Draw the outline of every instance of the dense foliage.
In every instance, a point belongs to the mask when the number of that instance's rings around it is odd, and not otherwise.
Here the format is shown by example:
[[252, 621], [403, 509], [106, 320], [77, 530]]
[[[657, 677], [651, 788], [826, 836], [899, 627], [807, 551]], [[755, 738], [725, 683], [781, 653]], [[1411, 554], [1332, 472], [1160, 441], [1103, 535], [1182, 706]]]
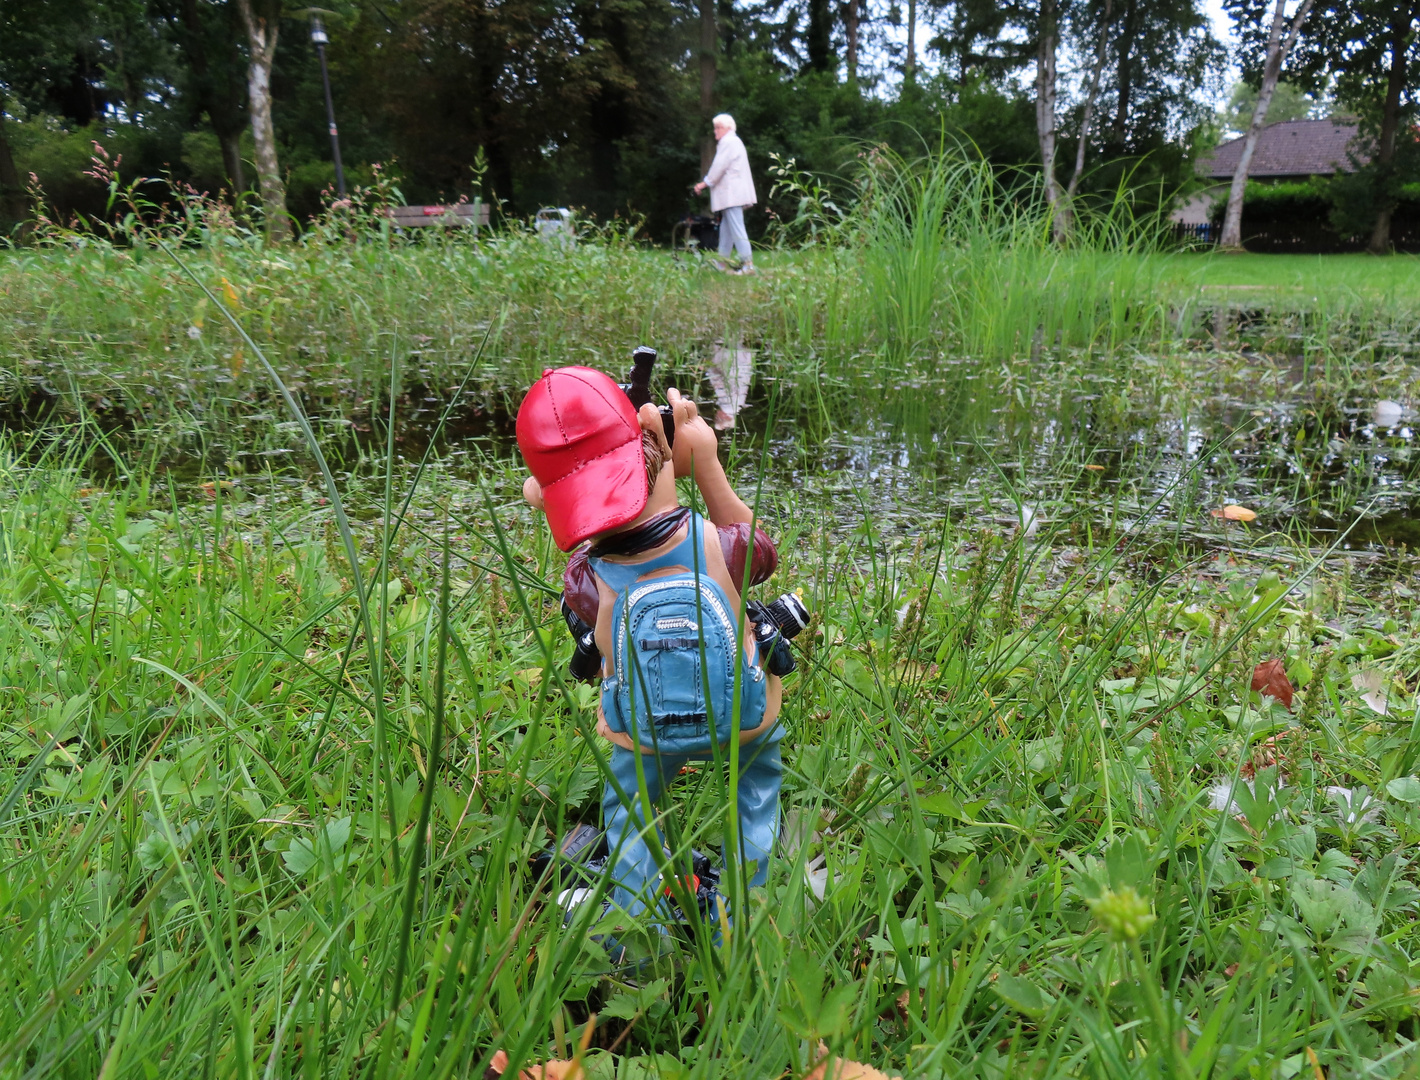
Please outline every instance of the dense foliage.
[[[370, 180], [369, 165], [394, 162], [410, 202], [494, 196], [519, 215], [550, 203], [581, 206], [599, 217], [647, 218], [649, 235], [664, 241], [671, 221], [698, 205], [687, 189], [700, 173], [710, 111], [727, 108], [739, 118], [765, 198], [772, 154], [794, 159], [822, 176], [843, 176], [866, 145], [880, 142], [914, 153], [944, 133], [975, 145], [997, 167], [1040, 166], [1030, 80], [1039, 12], [1018, 0], [912, 3], [913, 49], [902, 47], [904, 11], [876, 0], [834, 6], [820, 0], [763, 5], [646, 0], [631, 3], [429, 0], [389, 3], [343, 0], [327, 13], [329, 71], [349, 184]], [[133, 176], [170, 175], [201, 190], [246, 191], [256, 182], [246, 75], [250, 48], [233, 0], [15, 0], [0, 11], [0, 226], [7, 230], [27, 214], [24, 188], [32, 171], [60, 215], [105, 213], [104, 185], [84, 175], [96, 140]], [[1194, 93], [1217, 72], [1221, 56], [1195, 0], [1129, 0], [1105, 8], [1096, 0], [1077, 0], [1058, 15], [1065, 41], [1091, 55], [1102, 33], [1107, 46], [1081, 190], [1112, 191], [1124, 176], [1159, 198], [1187, 178], [1188, 132], [1205, 116]], [[291, 215], [303, 226], [334, 181], [319, 66], [303, 10], [290, 5], [272, 19], [279, 30], [270, 81], [275, 129]], [[1060, 170], [1068, 176], [1081, 121], [1082, 73], [1062, 81]], [[700, 45], [708, 27], [714, 48]]]

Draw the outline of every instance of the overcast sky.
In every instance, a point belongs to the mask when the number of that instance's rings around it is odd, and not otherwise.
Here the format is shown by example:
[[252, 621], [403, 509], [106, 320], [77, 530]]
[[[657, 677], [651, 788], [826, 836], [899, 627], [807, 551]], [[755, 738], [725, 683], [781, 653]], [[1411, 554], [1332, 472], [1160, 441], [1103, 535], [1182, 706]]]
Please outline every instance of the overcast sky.
[[[1235, 60], [1237, 45], [1231, 21], [1224, 9], [1222, 0], [1202, 0], [1203, 9], [1211, 21], [1215, 37], [1225, 46], [1229, 61], [1222, 87], [1216, 95], [1211, 95], [1205, 90], [1199, 90], [1199, 97], [1219, 110], [1226, 104], [1229, 87], [1241, 76]], [[885, 78], [878, 85], [878, 92], [887, 93], [898, 84], [900, 75], [884, 54], [872, 49], [868, 58], [868, 63], [879, 68]], [[889, 26], [884, 27], [886, 38], [901, 51], [905, 46], [907, 34], [905, 25]], [[1067, 72], [1084, 70], [1088, 65], [1088, 61], [1079, 62], [1073, 55], [1062, 54], [1060, 58], [1061, 76], [1066, 77]], [[925, 26], [919, 25], [918, 49], [922, 50], [926, 37], [930, 36]], [[1033, 79], [1033, 71], [1024, 71], [1024, 81], [1029, 82]], [[931, 65], [932, 59], [923, 56], [919, 50], [919, 58]]]
[[[1223, 9], [1222, 0], [1203, 0], [1203, 7], [1212, 22], [1214, 34], [1226, 47], [1229, 58], [1228, 74], [1224, 81], [1224, 86], [1229, 86], [1241, 76], [1235, 59], [1237, 50], [1237, 41], [1233, 33], [1232, 22]], [[1217, 107], [1221, 107], [1225, 102], [1226, 89], [1223, 99], [1212, 102]]]

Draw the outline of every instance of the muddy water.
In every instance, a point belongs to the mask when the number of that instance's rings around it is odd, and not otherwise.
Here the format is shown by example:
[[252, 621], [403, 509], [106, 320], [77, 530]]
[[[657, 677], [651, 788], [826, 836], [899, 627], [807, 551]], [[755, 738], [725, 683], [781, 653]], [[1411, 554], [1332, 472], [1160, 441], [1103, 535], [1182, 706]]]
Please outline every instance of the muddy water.
[[[1038, 523], [1187, 536], [1208, 543], [1225, 541], [1225, 528], [1208, 512], [1234, 502], [1258, 512], [1250, 531], [1277, 530], [1305, 542], [1353, 549], [1420, 548], [1420, 419], [1407, 405], [1358, 390], [1320, 398], [1291, 372], [1210, 396], [1190, 396], [1187, 407], [1138, 401], [1086, 380], [1055, 395], [1052, 407], [1022, 406], [981, 373], [957, 373], [907, 386], [824, 389], [779, 383], [762, 367], [735, 429], [722, 435], [722, 446], [741, 490], [752, 491], [762, 471], [765, 512], [815, 517], [839, 532], [870, 523], [878, 531], [912, 533], [943, 514], [1015, 527], [1023, 511]], [[454, 464], [487, 455], [509, 459], [516, 454], [513, 417], [506, 408], [486, 402], [454, 411], [436, 441]], [[416, 459], [428, 445], [445, 404], [434, 396], [407, 401], [396, 434], [397, 451]], [[383, 453], [383, 436], [374, 426], [357, 424], [355, 434], [370, 453]], [[698, 394], [711, 412], [712, 389], [705, 383]]]
[[[747, 404], [721, 443], [740, 489], [751, 492], [762, 475], [765, 513], [817, 519], [839, 533], [865, 525], [886, 533], [913, 533], [943, 515], [1015, 527], [1024, 511], [1039, 527], [1102, 528], [1190, 537], [1209, 544], [1226, 542], [1227, 532], [1208, 512], [1236, 502], [1259, 514], [1249, 531], [1278, 530], [1306, 543], [1374, 550], [1420, 547], [1420, 419], [1411, 408], [1412, 360], [1354, 365], [1344, 381], [1320, 382], [1303, 362], [1258, 364], [1256, 376], [1212, 379], [1206, 359], [1194, 375], [1178, 376], [1178, 362], [1089, 360], [1048, 375], [1032, 361], [998, 367], [945, 358], [895, 378], [795, 382], [777, 377], [774, 358], [760, 355]], [[453, 469], [471, 477], [488, 457], [511, 461], [516, 455], [511, 397], [481, 394], [453, 404], [424, 387], [412, 387], [396, 402], [395, 451], [405, 461], [418, 461], [430, 447]], [[268, 412], [245, 415], [241, 432], [220, 439], [204, 431], [161, 458], [164, 470], [182, 480], [224, 471], [254, 485], [267, 472], [310, 482], [314, 472], [297, 431], [273, 400]], [[360, 460], [385, 456], [384, 406], [368, 404], [319, 419], [328, 458], [357, 475], [370, 471]], [[113, 443], [133, 458], [152, 460], [152, 434], [121, 419], [109, 428]], [[50, 425], [42, 408], [0, 420], [4, 428], [33, 431]], [[713, 413], [714, 389], [702, 381], [695, 394]], [[696, 382], [684, 373], [666, 374], [684, 387]], [[97, 453], [90, 466], [102, 472], [104, 456]], [[1172, 371], [1173, 391], [1158, 389]]]

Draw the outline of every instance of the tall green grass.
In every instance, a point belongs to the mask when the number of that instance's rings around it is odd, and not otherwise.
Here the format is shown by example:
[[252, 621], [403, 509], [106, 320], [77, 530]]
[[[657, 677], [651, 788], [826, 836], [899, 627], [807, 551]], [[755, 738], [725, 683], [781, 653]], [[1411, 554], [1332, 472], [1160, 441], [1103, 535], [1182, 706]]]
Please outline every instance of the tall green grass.
[[[156, 247], [160, 237], [181, 245], [198, 275], [238, 316], [336, 444], [346, 422], [384, 413], [391, 390], [405, 412], [429, 400], [440, 406], [468, 375], [468, 408], [499, 409], [545, 366], [581, 360], [617, 371], [635, 342], [655, 342], [672, 379], [695, 384], [717, 342], [736, 339], [769, 360], [790, 393], [850, 399], [865, 386], [934, 377], [947, 365], [994, 366], [1075, 354], [1104, 361], [1123, 350], [1164, 357], [1183, 367], [1202, 366], [1219, 344], [1228, 352], [1248, 343], [1303, 354], [1309, 370], [1343, 370], [1390, 356], [1413, 339], [1416, 313], [1398, 292], [1242, 310], [1233, 296], [1220, 298], [1165, 253], [1158, 224], [1133, 216], [1125, 193], [1108, 206], [1080, 212], [1071, 244], [1052, 243], [1048, 215], [1028, 189], [1006, 189], [985, 165], [949, 147], [913, 161], [868, 153], [856, 198], [806, 247], [781, 246], [762, 255], [759, 279], [724, 279], [696, 258], [647, 249], [620, 228], [588, 229], [574, 251], [546, 244], [514, 222], [490, 234], [397, 236], [371, 205], [347, 220], [334, 211], [299, 244], [271, 251], [219, 205], [186, 195], [164, 210], [149, 208], [106, 234], [47, 226], [34, 246], [0, 251], [0, 401], [14, 424], [41, 425], [51, 410], [61, 422], [93, 417], [118, 440], [135, 428], [216, 464], [242, 450], [275, 453], [292, 447], [272, 421], [271, 395], [250, 354]], [[471, 372], [471, 354], [487, 334], [487, 344]], [[388, 364], [397, 352], [399, 378], [391, 385]]]
[[[404, 513], [405, 473], [391, 457], [367, 461], [381, 519], [352, 526], [374, 616], [365, 621], [332, 508], [317, 489], [248, 480], [189, 489], [137, 479], [95, 490], [82, 457], [11, 445], [3, 461], [0, 697], [10, 718], [0, 779], [3, 863], [0, 1070], [11, 1076], [476, 1076], [500, 1047], [516, 1061], [570, 1055], [592, 1015], [592, 1075], [757, 1077], [806, 1072], [819, 1046], [911, 1076], [1258, 1076], [1319, 1064], [1333, 1075], [1399, 1075], [1411, 1065], [1413, 908], [1420, 897], [1404, 850], [1420, 833], [1413, 699], [1396, 681], [1414, 668], [1412, 606], [1370, 607], [1349, 579], [1272, 539], [1252, 563], [1238, 534], [1233, 565], [1168, 542], [1132, 551], [1109, 523], [1060, 509], [1036, 537], [927, 519], [918, 535], [888, 540], [868, 518], [845, 534], [831, 506], [783, 497], [762, 507], [785, 556], [777, 587], [802, 587], [817, 613], [789, 691], [785, 850], [767, 889], [745, 898], [723, 944], [648, 937], [655, 957], [636, 972], [610, 967], [585, 913], [569, 925], [526, 859], [574, 820], [595, 820], [603, 748], [592, 735], [594, 695], [557, 674], [568, 649], [552, 597], [561, 560], [517, 498], [517, 476], [488, 461], [477, 484], [429, 469]], [[682, 842], [713, 850], [726, 826], [724, 778], [706, 768], [679, 783], [670, 802]], [[1253, 663], [1280, 655], [1303, 687], [1295, 717], [1249, 693]], [[1133, 888], [1156, 921], [1113, 939], [1098, 921]], [[1391, 687], [1384, 718], [1351, 685], [1363, 668]], [[1208, 809], [1219, 783], [1239, 817]], [[981, 497], [1022, 499], [1006, 486]]]
[[1169, 348], [1168, 294], [1160, 288], [1160, 227], [1134, 220], [1123, 198], [1104, 211], [1079, 212], [1071, 243], [1062, 247], [1051, 240], [1050, 213], [1041, 200], [1005, 192], [990, 165], [958, 151], [944, 149], [915, 162], [877, 155], [864, 197], [857, 208], [868, 315], [889, 348], [958, 352], [987, 361], [1041, 353], [1042, 349], [1074, 348], [1107, 351], [1124, 343]]

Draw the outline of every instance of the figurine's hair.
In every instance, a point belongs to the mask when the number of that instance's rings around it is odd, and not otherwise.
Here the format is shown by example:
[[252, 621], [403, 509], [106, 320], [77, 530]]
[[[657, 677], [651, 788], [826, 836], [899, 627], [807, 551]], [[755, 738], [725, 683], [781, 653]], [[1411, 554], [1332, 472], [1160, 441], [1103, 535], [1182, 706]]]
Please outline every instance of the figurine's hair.
[[648, 487], [648, 492], [654, 488], [660, 474], [668, 459], [662, 447], [661, 442], [654, 433], [642, 431], [642, 444]]

